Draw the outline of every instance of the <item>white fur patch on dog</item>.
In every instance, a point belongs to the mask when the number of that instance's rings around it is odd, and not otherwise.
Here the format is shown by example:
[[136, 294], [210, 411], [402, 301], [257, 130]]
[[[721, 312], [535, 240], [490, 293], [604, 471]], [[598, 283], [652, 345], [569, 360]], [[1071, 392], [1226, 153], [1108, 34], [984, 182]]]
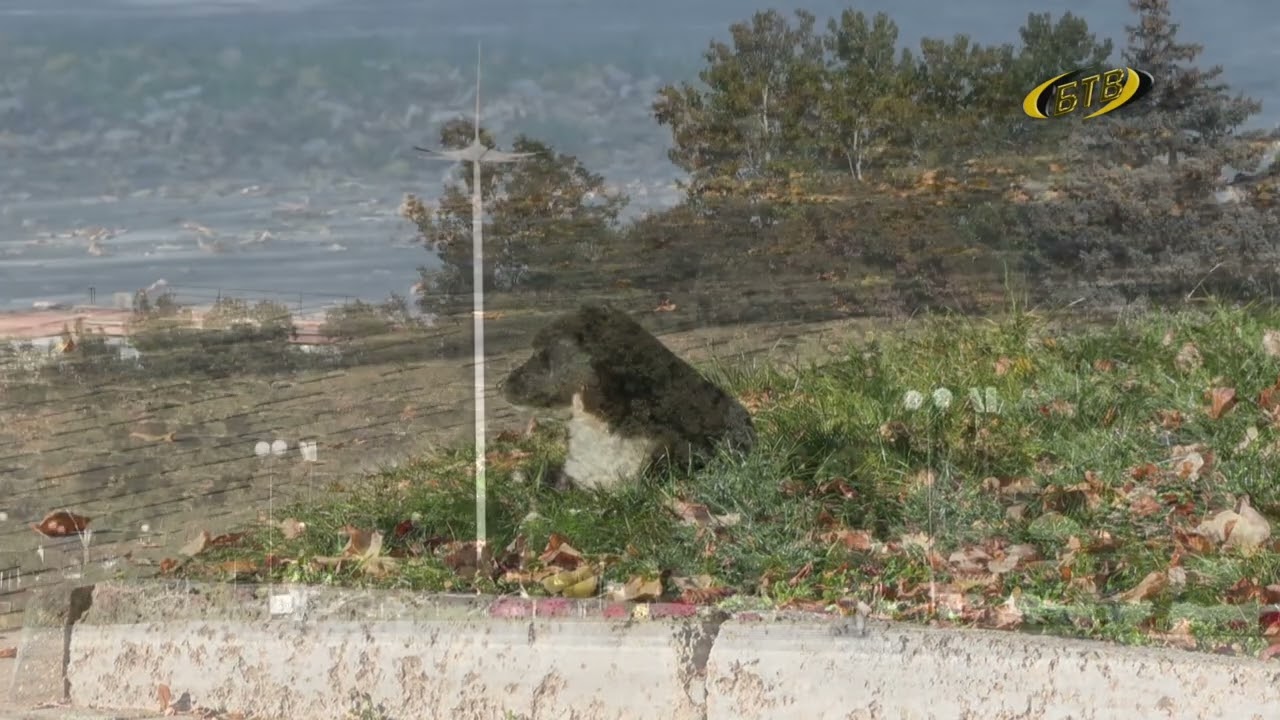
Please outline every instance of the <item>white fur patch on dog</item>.
[[627, 438], [616, 435], [605, 421], [585, 411], [580, 392], [572, 397], [572, 414], [568, 426], [568, 452], [564, 469], [565, 474], [580, 487], [607, 490], [635, 478], [642, 470], [657, 448], [658, 442], [652, 438]]

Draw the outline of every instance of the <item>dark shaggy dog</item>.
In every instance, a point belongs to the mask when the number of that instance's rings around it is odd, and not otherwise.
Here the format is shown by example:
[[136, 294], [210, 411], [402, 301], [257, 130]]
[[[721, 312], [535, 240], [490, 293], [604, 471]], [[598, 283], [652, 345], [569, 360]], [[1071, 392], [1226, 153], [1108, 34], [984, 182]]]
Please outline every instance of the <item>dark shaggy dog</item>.
[[673, 353], [631, 317], [607, 305], [586, 305], [543, 328], [533, 340], [534, 356], [512, 372], [502, 385], [503, 395], [512, 405], [541, 408], [571, 408], [568, 455], [563, 474], [580, 487], [609, 488], [666, 462], [685, 467], [709, 456], [721, 443], [742, 454], [751, 451], [757, 437], [750, 416], [738, 402]]

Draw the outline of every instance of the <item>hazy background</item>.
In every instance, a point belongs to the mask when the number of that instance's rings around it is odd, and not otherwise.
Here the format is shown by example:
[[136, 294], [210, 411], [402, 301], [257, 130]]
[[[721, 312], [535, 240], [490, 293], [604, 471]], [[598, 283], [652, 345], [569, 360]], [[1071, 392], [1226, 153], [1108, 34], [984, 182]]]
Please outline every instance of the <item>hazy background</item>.
[[[277, 292], [283, 297], [384, 299], [391, 292], [405, 294], [428, 257], [396, 210], [406, 191], [433, 199], [450, 167], [418, 156], [410, 145], [435, 144], [442, 121], [472, 111], [476, 40], [484, 43], [484, 122], [506, 146], [516, 133], [526, 133], [578, 157], [631, 195], [630, 215], [675, 203], [677, 170], [666, 159], [668, 133], [651, 119], [650, 102], [660, 85], [695, 78], [708, 42], [761, 8], [809, 9], [824, 20], [846, 7], [890, 13], [911, 46], [922, 37], [967, 33], [982, 43], [1014, 42], [1029, 12], [1084, 15], [1091, 29], [1122, 44], [1132, 14], [1124, 0], [1057, 2], [897, 0], [893, 2], [686, 0], [482, 0], [472, 3], [413, 0], [287, 0], [228, 2], [20, 0], [0, 3], [0, 309], [23, 309], [38, 301], [86, 302], [93, 287], [99, 304], [162, 279], [177, 287]], [[1207, 46], [1200, 63], [1225, 65], [1227, 83], [1265, 103], [1252, 128], [1280, 123], [1279, 8], [1267, 0], [1174, 0], [1173, 15], [1183, 23], [1178, 37]]]

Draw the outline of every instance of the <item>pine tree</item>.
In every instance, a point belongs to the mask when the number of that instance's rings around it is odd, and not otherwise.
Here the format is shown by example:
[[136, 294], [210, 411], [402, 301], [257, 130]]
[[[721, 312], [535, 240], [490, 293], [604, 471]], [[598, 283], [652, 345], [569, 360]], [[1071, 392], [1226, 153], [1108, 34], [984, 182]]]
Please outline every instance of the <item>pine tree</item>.
[[1204, 50], [1200, 44], [1178, 42], [1177, 35], [1180, 25], [1172, 21], [1168, 0], [1130, 0], [1130, 7], [1138, 16], [1138, 24], [1126, 27], [1129, 43], [1122, 56], [1129, 67], [1151, 73], [1155, 82], [1150, 94], [1135, 105], [1123, 110], [1125, 118], [1138, 122], [1143, 130], [1146, 158], [1167, 152], [1169, 164], [1176, 167], [1180, 155], [1193, 154], [1198, 148], [1212, 148], [1229, 136], [1250, 117], [1261, 110], [1261, 103], [1240, 94], [1230, 95], [1228, 86], [1219, 79], [1223, 71], [1222, 67], [1198, 68], [1192, 64]]

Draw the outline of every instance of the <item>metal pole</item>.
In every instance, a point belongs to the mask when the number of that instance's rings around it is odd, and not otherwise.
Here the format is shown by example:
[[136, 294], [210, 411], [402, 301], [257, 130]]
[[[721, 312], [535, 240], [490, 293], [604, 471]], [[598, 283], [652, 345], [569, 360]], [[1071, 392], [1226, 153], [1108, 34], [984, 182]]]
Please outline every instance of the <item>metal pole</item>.
[[480, 142], [480, 47], [478, 43], [477, 50], [477, 79], [474, 135], [472, 143], [468, 147], [458, 150], [435, 152], [419, 147], [414, 148], [445, 159], [471, 162], [473, 181], [472, 195], [473, 233], [473, 297], [474, 369], [476, 509], [476, 550], [478, 558], [487, 541], [486, 498], [485, 378], [483, 291], [483, 243], [482, 239], [483, 217], [481, 164], [487, 162], [499, 163], [516, 161], [532, 156], [532, 153], [506, 153], [487, 148]]
[[[474, 189], [472, 200], [473, 226], [473, 301], [474, 369], [475, 442], [476, 454], [475, 462], [476, 482], [476, 555], [478, 563], [487, 539], [486, 505], [487, 501], [486, 468], [485, 362], [483, 300], [483, 213], [481, 189], [481, 161], [472, 161]], [[477, 87], [477, 107], [479, 101]]]

